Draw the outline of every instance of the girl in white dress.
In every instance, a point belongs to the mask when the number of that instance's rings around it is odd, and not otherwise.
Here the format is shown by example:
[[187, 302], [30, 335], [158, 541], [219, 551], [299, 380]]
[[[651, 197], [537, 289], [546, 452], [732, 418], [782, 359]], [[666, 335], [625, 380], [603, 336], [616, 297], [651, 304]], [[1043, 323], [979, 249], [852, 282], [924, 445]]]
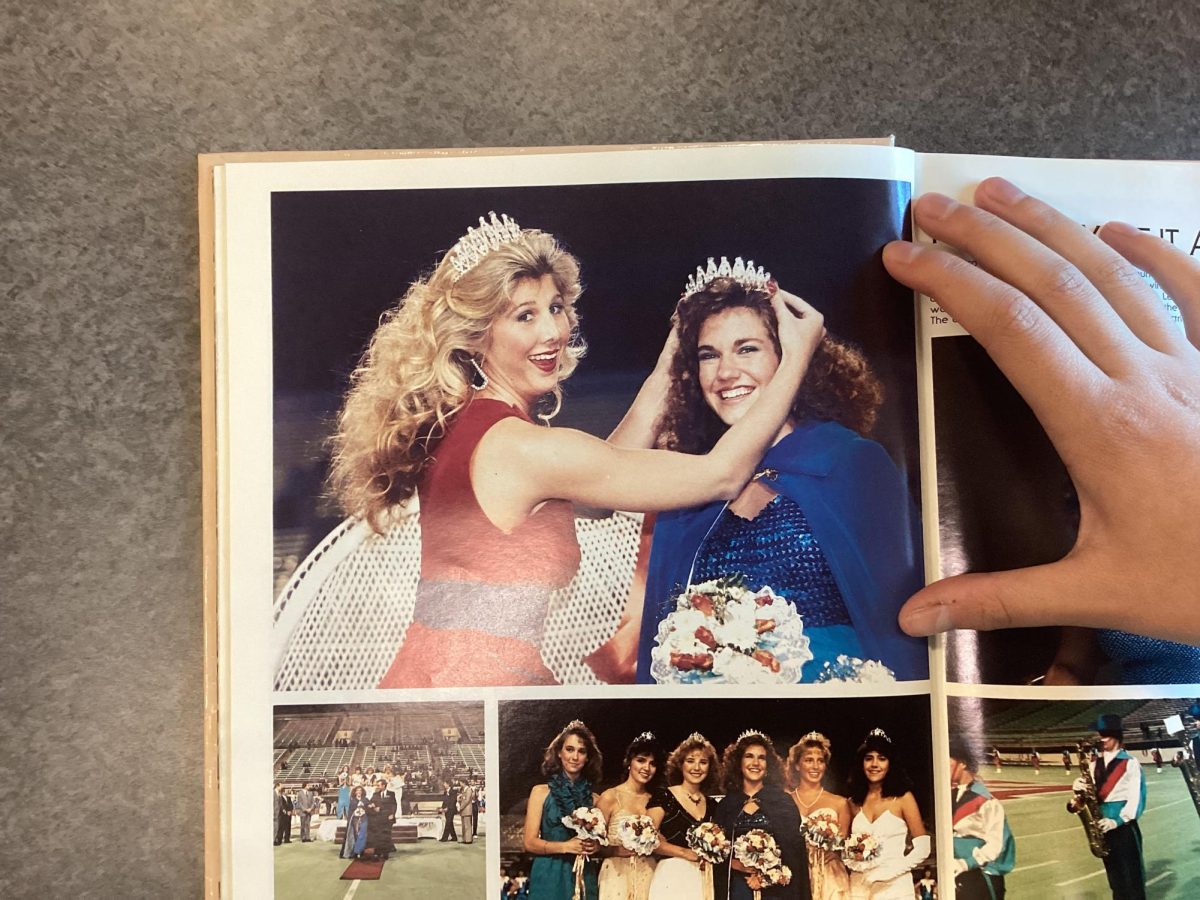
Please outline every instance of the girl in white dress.
[[608, 825], [609, 846], [602, 849], [605, 858], [599, 870], [599, 900], [648, 900], [656, 859], [652, 856], [640, 856], [621, 846], [617, 836], [622, 819], [649, 815], [648, 806], [656, 777], [661, 767], [661, 746], [652, 733], [644, 732], [633, 739], [625, 754], [626, 778], [622, 783], [600, 794], [598, 805]]
[[814, 731], [805, 735], [789, 749], [786, 765], [788, 784], [793, 786], [790, 793], [801, 816], [802, 830], [806, 837], [811, 887], [813, 900], [846, 900], [849, 894], [849, 875], [838, 853], [813, 844], [806, 833], [805, 826], [822, 821], [832, 823], [836, 828], [837, 834], [844, 837], [849, 833], [851, 818], [849, 803], [846, 798], [825, 789], [824, 782], [831, 753], [831, 742], [821, 733]]
[[713, 866], [705, 863], [687, 845], [687, 832], [696, 825], [711, 820], [714, 804], [710, 796], [720, 790], [720, 768], [715, 747], [699, 733], [693, 733], [672, 751], [667, 760], [667, 779], [669, 786], [656, 792], [649, 805], [649, 813], [660, 830], [660, 843], [654, 854], [661, 857], [656, 867], [650, 889], [650, 900], [714, 900]]
[[849, 796], [852, 811], [851, 834], [864, 833], [873, 835], [881, 846], [881, 853], [871, 864], [851, 864], [850, 900], [913, 900], [915, 892], [912, 870], [929, 856], [931, 844], [908, 779], [896, 760], [893, 743], [883, 730], [877, 728], [872, 730], [857, 751], [857, 763], [849, 778]]

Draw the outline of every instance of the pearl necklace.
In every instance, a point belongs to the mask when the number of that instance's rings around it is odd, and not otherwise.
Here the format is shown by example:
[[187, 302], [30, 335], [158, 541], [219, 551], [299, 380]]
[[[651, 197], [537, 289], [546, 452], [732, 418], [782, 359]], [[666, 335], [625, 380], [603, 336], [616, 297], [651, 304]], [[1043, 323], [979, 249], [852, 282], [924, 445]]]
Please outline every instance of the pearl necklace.
[[799, 787], [793, 790], [793, 795], [802, 808], [806, 813], [813, 808], [823, 795], [824, 791], [823, 786], [819, 791], [817, 795], [811, 803], [806, 803], [800, 798]]

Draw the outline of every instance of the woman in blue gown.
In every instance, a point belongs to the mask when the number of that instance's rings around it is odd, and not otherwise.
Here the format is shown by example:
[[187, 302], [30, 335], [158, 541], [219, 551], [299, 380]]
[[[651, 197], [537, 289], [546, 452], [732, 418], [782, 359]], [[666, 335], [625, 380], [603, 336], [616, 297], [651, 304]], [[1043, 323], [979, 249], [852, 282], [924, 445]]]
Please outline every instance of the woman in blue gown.
[[339, 854], [342, 858], [356, 858], [362, 853], [366, 846], [368, 829], [367, 800], [364, 788], [360, 786], [354, 788], [351, 793], [347, 818], [347, 824], [342, 848]]
[[[662, 513], [655, 523], [636, 671], [639, 682], [653, 682], [651, 655], [662, 620], [674, 609], [674, 600], [686, 586], [725, 576], [741, 575], [752, 592], [768, 586], [800, 611], [814, 658], [804, 666], [801, 681], [813, 681], [840, 656], [882, 661], [900, 679], [923, 679], [929, 675], [926, 641], [903, 635], [896, 621], [901, 604], [924, 585], [920, 521], [901, 472], [881, 445], [867, 438], [882, 400], [882, 388], [859, 350], [826, 334], [813, 356], [788, 418], [750, 483], [734, 501]], [[689, 283], [690, 292], [679, 302], [674, 319], [674, 336], [647, 385], [659, 384], [662, 397], [645, 387], [637, 403], [659, 405], [659, 416], [641, 415], [641, 421], [654, 420], [656, 445], [690, 453], [703, 453], [748, 410], [779, 364], [777, 323], [770, 299], [774, 286], [726, 275]], [[647, 438], [628, 430], [629, 444]]]
[[[800, 815], [790, 796], [783, 789], [783, 764], [768, 736], [759, 731], [746, 731], [724, 751], [722, 762], [725, 795], [716, 808], [713, 818], [731, 841], [754, 829], [764, 830], [776, 840], [783, 864], [792, 871], [790, 884], [763, 888], [761, 894], [762, 900], [812, 900], [805, 845], [800, 832]], [[715, 867], [716, 897], [720, 900], [751, 900], [757, 881], [731, 855], [730, 862]]]
[[602, 777], [602, 757], [592, 732], [580, 720], [573, 720], [555, 737], [545, 750], [541, 770], [547, 781], [533, 787], [527, 805], [523, 837], [524, 850], [534, 856], [528, 880], [528, 897], [532, 900], [571, 900], [575, 893], [577, 857], [583, 857], [580, 900], [598, 900], [598, 860], [585, 858], [595, 854], [599, 848], [595, 842], [582, 839], [563, 824], [562, 819], [580, 807], [596, 807], [599, 799], [591, 788]]

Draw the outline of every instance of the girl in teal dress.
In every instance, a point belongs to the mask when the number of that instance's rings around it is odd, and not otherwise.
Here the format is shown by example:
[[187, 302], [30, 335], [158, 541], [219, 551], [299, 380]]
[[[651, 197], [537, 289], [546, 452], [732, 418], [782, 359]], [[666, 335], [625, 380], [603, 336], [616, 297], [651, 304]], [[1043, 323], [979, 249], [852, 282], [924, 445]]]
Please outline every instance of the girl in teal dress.
[[[596, 807], [598, 799], [591, 786], [600, 780], [602, 772], [602, 757], [592, 733], [580, 720], [574, 720], [565, 727], [546, 748], [541, 770], [548, 781], [534, 786], [530, 794], [526, 812], [523, 841], [525, 850], [534, 856], [529, 878], [529, 900], [573, 900], [576, 883], [575, 863], [577, 857], [590, 857], [598, 851], [598, 845], [593, 841], [581, 839], [562, 823], [562, 819], [579, 807]], [[593, 859], [584, 859], [579, 900], [598, 900], [598, 862]]]

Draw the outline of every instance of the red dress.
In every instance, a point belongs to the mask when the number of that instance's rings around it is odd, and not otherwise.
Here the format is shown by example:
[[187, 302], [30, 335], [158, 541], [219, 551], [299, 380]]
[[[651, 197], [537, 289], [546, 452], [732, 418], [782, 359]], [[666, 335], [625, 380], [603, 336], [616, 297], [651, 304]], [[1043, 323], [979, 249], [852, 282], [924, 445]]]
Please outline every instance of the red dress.
[[556, 681], [541, 660], [540, 645], [551, 592], [568, 584], [577, 570], [580, 557], [570, 502], [552, 499], [507, 533], [493, 524], [479, 506], [470, 479], [470, 461], [479, 442], [492, 425], [510, 416], [529, 417], [502, 401], [478, 397], [456, 415], [435, 451], [419, 487], [422, 558], [414, 617], [397, 656], [380, 683], [379, 688], [551, 684]]

